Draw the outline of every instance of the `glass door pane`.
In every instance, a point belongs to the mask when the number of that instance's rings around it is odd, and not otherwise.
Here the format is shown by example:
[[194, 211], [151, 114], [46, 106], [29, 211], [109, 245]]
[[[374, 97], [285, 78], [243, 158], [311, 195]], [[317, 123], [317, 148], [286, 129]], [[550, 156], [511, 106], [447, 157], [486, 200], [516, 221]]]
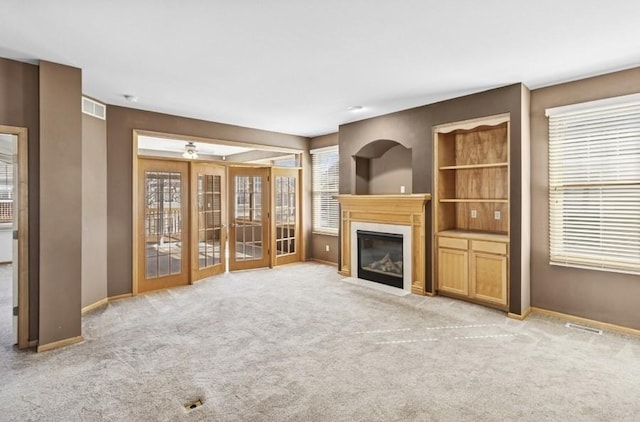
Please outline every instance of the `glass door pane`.
[[296, 249], [295, 244], [296, 233], [295, 228], [297, 220], [297, 204], [295, 203], [296, 191], [296, 178], [293, 176], [275, 176], [275, 187], [276, 243], [276, 254], [279, 256], [295, 253]]
[[220, 263], [221, 261], [221, 233], [222, 229], [221, 210], [221, 177], [216, 175], [198, 174], [198, 215], [199, 262], [198, 263], [199, 269], [204, 269]]
[[145, 218], [145, 273], [147, 279], [161, 277], [173, 274], [179, 274], [182, 270], [182, 247], [181, 243], [182, 233], [182, 182], [180, 173], [168, 172], [146, 171], [145, 176], [145, 195], [146, 199]]
[[236, 188], [235, 195], [236, 200], [235, 225], [236, 240], [235, 257], [236, 261], [260, 260], [264, 257], [262, 232], [263, 227], [262, 216], [262, 183], [260, 176], [235, 176], [235, 184]]

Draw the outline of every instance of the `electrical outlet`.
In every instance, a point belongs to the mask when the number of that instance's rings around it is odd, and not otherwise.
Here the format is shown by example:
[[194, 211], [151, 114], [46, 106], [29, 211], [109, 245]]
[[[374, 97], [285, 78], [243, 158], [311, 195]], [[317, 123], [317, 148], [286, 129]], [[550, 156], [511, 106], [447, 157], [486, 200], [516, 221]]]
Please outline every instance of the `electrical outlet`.
[[501, 218], [501, 211], [494, 211], [494, 219], [496, 220], [500, 220]]
[[327, 243], [325, 246], [325, 251], [328, 252], [330, 251], [330, 247]]
[[475, 219], [476, 217], [477, 219], [477, 210], [473, 209], [471, 211], [471, 218]]
[[403, 194], [405, 193], [405, 187], [406, 186], [402, 185], [400, 187], [400, 193]]

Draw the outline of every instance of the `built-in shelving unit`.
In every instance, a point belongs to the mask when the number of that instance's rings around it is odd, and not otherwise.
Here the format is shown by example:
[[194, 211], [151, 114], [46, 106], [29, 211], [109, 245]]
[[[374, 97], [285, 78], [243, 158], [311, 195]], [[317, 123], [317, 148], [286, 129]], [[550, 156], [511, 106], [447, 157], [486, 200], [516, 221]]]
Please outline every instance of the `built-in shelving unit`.
[[435, 179], [434, 208], [436, 287], [438, 292], [487, 304], [508, 310], [509, 221], [509, 170], [509, 115], [501, 115], [438, 126], [434, 128], [434, 155]]

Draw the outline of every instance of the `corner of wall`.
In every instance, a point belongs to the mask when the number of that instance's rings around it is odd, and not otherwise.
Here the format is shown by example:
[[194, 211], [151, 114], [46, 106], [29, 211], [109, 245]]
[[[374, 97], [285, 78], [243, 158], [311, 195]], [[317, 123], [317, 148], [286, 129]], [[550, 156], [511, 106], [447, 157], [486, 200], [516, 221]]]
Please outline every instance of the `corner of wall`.
[[530, 90], [523, 84], [521, 84], [521, 134], [521, 163], [522, 181], [521, 232], [521, 310], [523, 315], [530, 309], [531, 305], [531, 206], [531, 141], [530, 108]]
[[82, 309], [94, 304], [99, 303], [107, 298], [107, 180], [106, 121], [83, 113], [82, 118], [82, 270]]

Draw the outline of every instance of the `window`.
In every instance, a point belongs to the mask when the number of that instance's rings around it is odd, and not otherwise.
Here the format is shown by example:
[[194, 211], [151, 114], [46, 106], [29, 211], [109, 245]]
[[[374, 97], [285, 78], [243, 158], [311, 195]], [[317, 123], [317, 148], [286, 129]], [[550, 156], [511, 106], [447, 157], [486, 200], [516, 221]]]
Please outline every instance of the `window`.
[[338, 146], [334, 147], [320, 148], [311, 151], [312, 159], [312, 217], [313, 231], [331, 234], [337, 234], [339, 225], [339, 202], [333, 197], [338, 194], [339, 182], [339, 163]]
[[550, 215], [550, 264], [633, 273], [640, 273], [640, 95], [627, 96], [546, 110], [549, 121], [549, 193]]

